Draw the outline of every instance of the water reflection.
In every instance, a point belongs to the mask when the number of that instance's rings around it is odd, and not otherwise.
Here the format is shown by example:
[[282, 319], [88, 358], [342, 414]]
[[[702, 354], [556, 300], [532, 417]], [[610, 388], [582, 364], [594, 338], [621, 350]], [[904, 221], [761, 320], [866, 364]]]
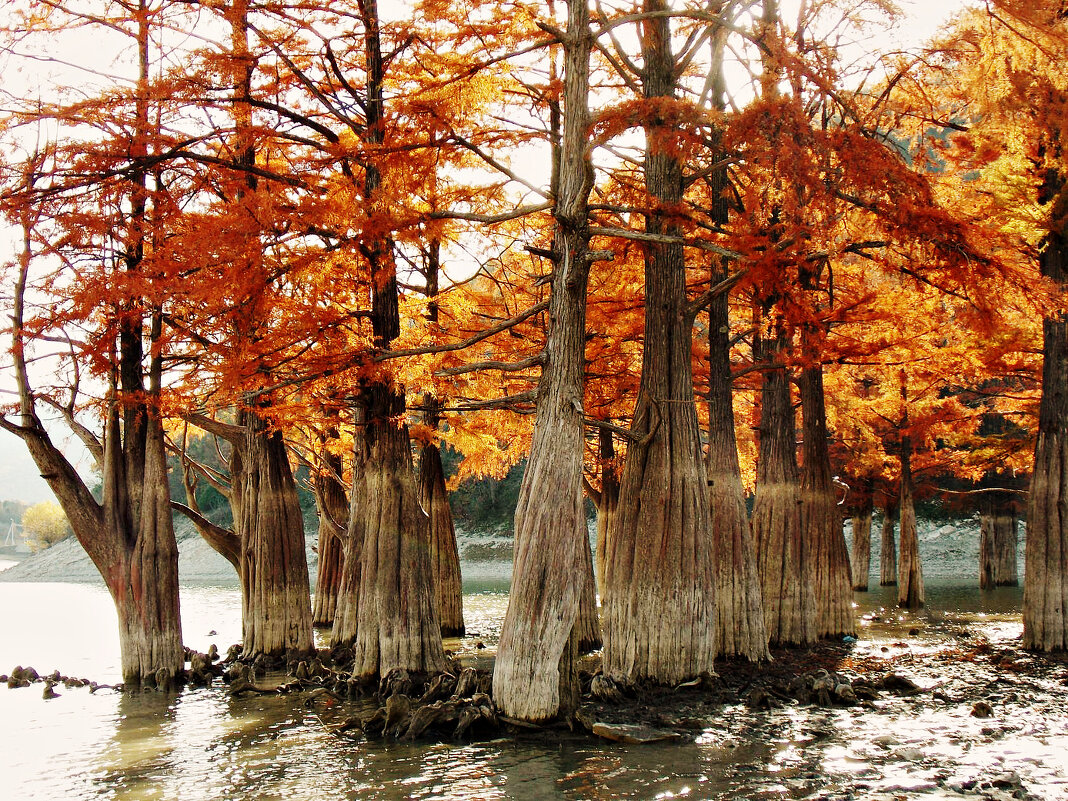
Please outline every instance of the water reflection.
[[[1017, 771], [1039, 797], [1055, 797], [1066, 789], [1063, 756], [1068, 745], [1068, 715], [1027, 718], [1028, 699], [1001, 687], [996, 702], [1005, 710], [1001, 720], [978, 721], [962, 703], [935, 710], [900, 698], [879, 703], [876, 711], [785, 708], [762, 713], [732, 706], [719, 711], [696, 743], [626, 746], [567, 736], [470, 744], [373, 743], [330, 733], [329, 725], [360, 710], [351, 706], [304, 706], [302, 696], [228, 697], [218, 688], [126, 696], [59, 687], [63, 697], [43, 702], [40, 685], [20, 690], [0, 690], [0, 777], [8, 798], [77, 799], [318, 799], [575, 799], [732, 798], [773, 799], [887, 793], [899, 795], [938, 794], [950, 775], [972, 777], [1001, 769]], [[43, 674], [54, 668], [103, 681], [118, 678], [114, 612], [105, 589], [83, 584], [0, 584], [0, 671], [31, 663]], [[970, 581], [929, 581], [927, 608], [915, 614], [897, 611], [894, 587], [856, 595], [857, 611], [863, 618], [856, 655], [892, 657], [934, 647], [963, 631], [995, 641], [1019, 636], [1019, 587], [981, 594]], [[181, 590], [185, 643], [202, 651], [214, 642], [223, 650], [240, 637], [240, 597], [236, 588], [201, 586]], [[497, 641], [507, 601], [504, 582], [484, 579], [465, 595], [465, 617], [472, 636], [447, 643], [465, 660], [484, 660]], [[1050, 686], [1050, 697], [1064, 688]]]

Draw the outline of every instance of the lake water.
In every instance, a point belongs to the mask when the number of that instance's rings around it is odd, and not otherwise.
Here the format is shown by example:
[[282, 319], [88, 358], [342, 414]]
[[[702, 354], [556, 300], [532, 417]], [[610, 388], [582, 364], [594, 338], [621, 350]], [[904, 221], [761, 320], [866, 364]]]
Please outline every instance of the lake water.
[[[177, 799], [188, 801], [239, 799], [472, 799], [865, 798], [962, 798], [947, 788], [947, 770], [965, 782], [1011, 770], [1022, 779], [1032, 798], [1068, 799], [1068, 716], [1031, 722], [1005, 709], [1006, 733], [996, 737], [982, 734], [992, 723], [971, 717], [967, 706], [936, 713], [897, 704], [872, 712], [791, 707], [759, 713], [731, 706], [692, 744], [628, 746], [576, 737], [462, 744], [392, 744], [339, 737], [328, 732], [325, 724], [354, 710], [306, 708], [298, 694], [231, 699], [218, 688], [132, 695], [58, 687], [61, 698], [43, 701], [39, 683], [26, 689], [0, 689], [0, 799]], [[20, 664], [106, 682], [120, 678], [114, 609], [102, 584], [0, 582], [0, 673]], [[899, 651], [909, 628], [923, 628], [908, 648], [936, 649], [951, 629], [966, 626], [995, 643], [1011, 643], [1020, 633], [1018, 588], [981, 594], [970, 579], [929, 581], [927, 610], [916, 616], [894, 610], [892, 588], [857, 594], [858, 613], [865, 616], [857, 654]], [[223, 651], [240, 636], [240, 597], [236, 587], [188, 586], [181, 589], [185, 644], [202, 652], [213, 642]], [[507, 583], [483, 569], [481, 579], [465, 586], [465, 615], [471, 636], [445, 644], [469, 658], [483, 653], [476, 643], [494, 647], [507, 602]]]

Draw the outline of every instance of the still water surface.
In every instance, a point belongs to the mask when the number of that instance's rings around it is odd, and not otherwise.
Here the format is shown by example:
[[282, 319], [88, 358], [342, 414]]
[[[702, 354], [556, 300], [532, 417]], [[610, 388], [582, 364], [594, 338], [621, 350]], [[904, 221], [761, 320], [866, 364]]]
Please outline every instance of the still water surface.
[[[63, 697], [44, 702], [40, 683], [21, 690], [0, 689], [0, 799], [288, 799], [452, 799], [883, 798], [962, 798], [946, 788], [946, 770], [965, 780], [1015, 770], [1035, 798], [1068, 799], [1068, 719], [1012, 722], [1010, 734], [994, 737], [981, 734], [991, 724], [971, 717], [967, 706], [938, 712], [894, 706], [875, 712], [787, 708], [761, 713], [730, 707], [696, 744], [625, 746], [579, 738], [435, 745], [372, 743], [330, 735], [323, 724], [354, 710], [307, 709], [298, 695], [230, 699], [218, 688], [130, 695], [56, 687]], [[109, 683], [120, 679], [114, 609], [103, 586], [63, 583], [0, 583], [0, 673], [20, 664]], [[858, 652], [878, 654], [916, 624], [925, 630], [916, 648], [935, 648], [950, 626], [968, 625], [991, 640], [1009, 642], [1019, 634], [1019, 590], [980, 594], [970, 580], [929, 585], [929, 610], [916, 618], [893, 610], [864, 625]], [[240, 638], [240, 598], [236, 587], [184, 586], [181, 594], [185, 644], [202, 652], [213, 642], [222, 650]], [[505, 582], [484, 581], [466, 588], [465, 614], [472, 636], [446, 645], [473, 659], [477, 641], [494, 646], [507, 602]], [[893, 604], [893, 595], [881, 589], [857, 596], [861, 615]]]

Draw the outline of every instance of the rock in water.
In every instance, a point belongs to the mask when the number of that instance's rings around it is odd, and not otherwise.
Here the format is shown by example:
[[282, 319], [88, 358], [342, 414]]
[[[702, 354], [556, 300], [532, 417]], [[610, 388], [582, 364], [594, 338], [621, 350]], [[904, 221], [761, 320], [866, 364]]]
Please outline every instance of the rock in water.
[[884, 689], [897, 692], [903, 695], [915, 695], [921, 693], [922, 689], [913, 681], [907, 677], [897, 674], [889, 674], [883, 678], [881, 683]]
[[656, 742], [678, 740], [681, 735], [677, 732], [633, 724], [612, 724], [600, 722], [595, 722], [591, 728], [592, 733], [609, 740], [629, 744], [644, 744]]
[[993, 716], [994, 712], [992, 706], [988, 703], [984, 701], [979, 701], [974, 704], [971, 712], [971, 716], [979, 718], [988, 718]]

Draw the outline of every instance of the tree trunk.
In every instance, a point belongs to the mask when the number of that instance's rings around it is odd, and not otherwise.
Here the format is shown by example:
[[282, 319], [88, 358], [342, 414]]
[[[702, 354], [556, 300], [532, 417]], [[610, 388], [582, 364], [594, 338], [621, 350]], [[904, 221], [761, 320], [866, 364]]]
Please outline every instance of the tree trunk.
[[333, 623], [341, 577], [344, 532], [347, 528], [348, 500], [341, 479], [343, 461], [340, 455], [324, 450], [323, 458], [324, 466], [315, 477], [315, 496], [319, 515], [317, 579], [315, 589], [312, 619], [314, 627], [330, 627]]
[[366, 411], [361, 401], [357, 401], [354, 407], [352, 478], [349, 503], [348, 526], [342, 537], [341, 575], [339, 580], [331, 639], [331, 646], [350, 645], [355, 641], [358, 622], [358, 602], [361, 571], [361, 557], [365, 526], [364, 513], [368, 504], [366, 485], [367, 445], [367, 420]]
[[[604, 660], [604, 673], [631, 682], [647, 679], [669, 685], [712, 670], [715, 651], [715, 571], [707, 479], [701, 459], [701, 445], [692, 378], [692, 319], [687, 307], [685, 264], [682, 244], [650, 243], [645, 248], [645, 319], [641, 378], [633, 428], [642, 439], [629, 447], [621, 481], [619, 506], [610, 523], [604, 606]], [[653, 210], [646, 213], [646, 230], [652, 234], [677, 236], [680, 228], [663, 209], [674, 209], [682, 200], [682, 168], [675, 149], [678, 133], [672, 126], [653, 122], [645, 126], [647, 147], [643, 168], [646, 188]], [[645, 99], [673, 98], [678, 87], [665, 0], [644, 0], [643, 11], [654, 15], [642, 23], [643, 91]]]
[[911, 442], [908, 436], [902, 438], [901, 462], [902, 466], [900, 503], [900, 559], [898, 565], [898, 602], [901, 607], [912, 610], [922, 608], [925, 600], [923, 575], [918, 546], [914, 506], [911, 467]]
[[[68, 460], [55, 446], [36, 412], [37, 398], [28, 378], [27, 353], [32, 344], [25, 336], [25, 304], [33, 252], [34, 208], [26, 205], [19, 215], [23, 237], [11, 315], [12, 356], [18, 395], [19, 426], [0, 415], [0, 426], [22, 438], [39, 470], [63, 508], [75, 536], [102, 576], [117, 609], [122, 678], [126, 689], [155, 685], [165, 689], [184, 672], [178, 590], [178, 552], [173, 530], [162, 421], [159, 410], [162, 381], [163, 316], [151, 298], [157, 289], [143, 263], [149, 224], [146, 161], [151, 130], [149, 106], [150, 14], [143, 0], [132, 9], [137, 23], [138, 74], [135, 93], [135, 134], [120, 145], [129, 149], [132, 165], [120, 205], [129, 211], [111, 232], [119, 240], [105, 239], [121, 266], [109, 278], [109, 292], [114, 286], [147, 287], [150, 297], [128, 296], [101, 300], [97, 313], [107, 316], [98, 329], [82, 332], [101, 339], [98, 354], [109, 366], [103, 441], [91, 443], [103, 477], [103, 496], [99, 504]], [[90, 440], [93, 436], [73, 420], [73, 412], [67, 420]], [[33, 178], [28, 175], [25, 190], [33, 190]]]
[[725, 657], [738, 656], [754, 661], [770, 659], [760, 578], [758, 571], [755, 545], [749, 523], [740, 471], [732, 400], [728, 295], [724, 293], [712, 300], [709, 312], [709, 426], [708, 481], [710, 488], [710, 522], [716, 555], [717, 653]]
[[244, 656], [302, 654], [313, 650], [311, 603], [303, 521], [297, 492], [281, 432], [268, 430], [266, 420], [251, 412], [242, 412], [239, 416], [246, 431], [240, 472], [233, 479], [242, 483], [241, 500], [235, 526], [242, 543], [240, 573], [243, 589], [243, 652]]
[[992, 589], [998, 586], [1018, 586], [1017, 559], [1017, 521], [1014, 502], [1009, 493], [989, 490], [982, 494], [980, 502], [980, 589]]
[[752, 520], [765, 610], [765, 620], [771, 644], [782, 647], [811, 645], [815, 640], [815, 596], [811, 561], [805, 554], [801, 531], [799, 472], [796, 459], [796, 425], [787, 372], [781, 361], [787, 346], [787, 336], [780, 322], [769, 348], [761, 341], [757, 343], [755, 358], [775, 365], [763, 372], [760, 410], [758, 472]]
[[1017, 556], [1018, 546], [1018, 519], [1015, 509], [1011, 508], [1005, 514], [995, 517], [994, 526], [994, 550], [995, 554], [994, 563], [994, 580], [996, 586], [1018, 586], [1019, 582], [1018, 577]]
[[[1043, 370], [1038, 433], [1030, 492], [1028, 498], [1023, 623], [1023, 644], [1025, 648], [1043, 651], [1060, 651], [1068, 649], [1068, 322], [1062, 314], [1043, 320]], [[1040, 256], [1041, 274], [1063, 288], [1068, 282], [1068, 237], [1064, 231], [1050, 233]]]
[[822, 366], [818, 362], [802, 370], [799, 383], [803, 418], [803, 464], [801, 482], [801, 508], [803, 549], [812, 566], [816, 598], [816, 637], [838, 639], [845, 635], [855, 635], [856, 630], [853, 610], [853, 581], [850, 568], [850, 559], [833, 484], [829, 454]]
[[578, 617], [575, 625], [578, 653], [583, 654], [592, 652], [602, 647], [601, 629], [596, 596], [596, 583], [594, 574], [593, 555], [588, 536], [583, 538], [584, 548], [585, 577], [579, 603]]
[[421, 507], [428, 518], [430, 530], [430, 551], [434, 591], [443, 637], [463, 637], [465, 630], [462, 607], [462, 580], [456, 535], [445, 485], [445, 478], [439, 449], [436, 445], [428, 444], [422, 448], [419, 479], [419, 495]]
[[[159, 398], [161, 365], [158, 354], [150, 356], [149, 386], [146, 392], [142, 376], [143, 356], [140, 321], [128, 319], [120, 323], [119, 365], [112, 373], [100, 466], [103, 473], [103, 499], [98, 504], [73, 466], [53, 444], [37, 414], [26, 363], [26, 343], [23, 336], [23, 311], [31, 253], [29, 228], [27, 224], [14, 301], [12, 337], [21, 424], [17, 426], [0, 417], [0, 425], [23, 439], [33, 460], [62, 507], [74, 533], [102, 577], [112, 597], [118, 615], [122, 679], [127, 689], [157, 685], [165, 687], [184, 671], [178, 591], [178, 554], [172, 523], [162, 425], [156, 409], [143, 402], [144, 397]], [[159, 341], [162, 332], [160, 314], [152, 314], [152, 341]], [[116, 377], [123, 382], [121, 391], [133, 399], [127, 408], [122, 403]]]
[[872, 501], [869, 493], [853, 509], [852, 517], [853, 545], [851, 555], [851, 572], [853, 579], [853, 589], [857, 591], [867, 591], [869, 586], [871, 550]]
[[[133, 688], [143, 683], [167, 689], [170, 682], [181, 674], [184, 667], [184, 649], [182, 645], [178, 585], [178, 550], [173, 531], [162, 423], [156, 415], [143, 409], [141, 414], [150, 415], [145, 431], [143, 472], [117, 480], [127, 484], [139, 484], [138, 499], [131, 521], [133, 535], [118, 561], [118, 569], [104, 575], [118, 614], [123, 682]], [[105, 497], [115, 498], [124, 493], [111, 490], [107, 469], [105, 475]], [[106, 515], [110, 504], [105, 500]]]
[[884, 508], [881, 527], [880, 556], [880, 586], [893, 586], [897, 584], [897, 553], [895, 541], [895, 524], [897, 519], [900, 500], [894, 501], [887, 500]]
[[313, 626], [317, 628], [332, 628], [337, 604], [338, 592], [340, 587], [343, 556], [344, 551], [342, 537], [334, 529], [333, 524], [320, 519], [318, 542], [318, 561], [313, 610]]
[[608, 548], [607, 538], [610, 527], [610, 521], [618, 506], [619, 494], [619, 481], [615, 466], [615, 452], [612, 432], [605, 429], [598, 429], [599, 452], [601, 465], [601, 487], [596, 499], [597, 514], [596, 529], [596, 583], [597, 594], [603, 599], [605, 592], [604, 581]]
[[[430, 525], [419, 504], [419, 485], [413, 469], [410, 439], [406, 425], [397, 423], [405, 416], [404, 394], [394, 386], [391, 377], [378, 372], [364, 378], [357, 402], [357, 417], [367, 414], [355, 459], [349, 535], [332, 643], [354, 646], [353, 674], [364, 676], [383, 675], [394, 669], [433, 673], [445, 667], [430, 555]], [[370, 277], [372, 342], [376, 348], [386, 350], [400, 333], [399, 288], [392, 235], [371, 235], [361, 244]], [[367, 0], [358, 7], [364, 23], [366, 83], [364, 140], [373, 154], [385, 143], [385, 70], [389, 62], [381, 52], [380, 21], [376, 0]], [[380, 216], [374, 223], [377, 227], [389, 222], [388, 201], [381, 196], [383, 162], [373, 158], [365, 160], [362, 191], [367, 214]]]
[[363, 519], [358, 590], [353, 674], [360, 676], [384, 675], [395, 668], [427, 674], [445, 669], [445, 660], [433, 584], [429, 522], [419, 503], [419, 489], [412, 462], [410, 442], [406, 426], [397, 426], [394, 421], [403, 414], [403, 397], [381, 384], [371, 385], [366, 432], [368, 457], [363, 469], [361, 493], [364, 507], [357, 512]]
[[[726, 291], [713, 298], [709, 305], [708, 479], [710, 498], [710, 522], [715, 553], [717, 621], [716, 625], [717, 653], [726, 657], [738, 656], [753, 661], [770, 659], [755, 544], [749, 522], [738, 456], [732, 390], [729, 296]], [[708, 176], [710, 194], [709, 215], [716, 223], [725, 226], [729, 223], [727, 154], [718, 143], [722, 131], [714, 130], [712, 135], [717, 143], [710, 158], [725, 165]], [[726, 107], [726, 87], [723, 69], [727, 30], [719, 26], [712, 35], [709, 77], [711, 90], [710, 103], [716, 111], [723, 112]], [[728, 277], [727, 262], [714, 258], [710, 276], [711, 286]], [[731, 4], [718, 0], [708, 8], [714, 13], [724, 13]]]
[[[462, 605], [462, 578], [458, 548], [440, 453], [437, 445], [425, 444], [422, 451], [419, 480], [420, 502], [424, 511], [429, 516], [432, 566], [435, 595], [443, 637], [462, 637], [465, 633]], [[423, 267], [428, 301], [426, 317], [431, 326], [437, 326], [439, 319], [439, 303], [440, 240], [434, 239], [428, 243]], [[440, 402], [431, 392], [424, 395], [424, 424], [436, 431], [440, 422]]]
[[594, 177], [589, 158], [589, 62], [591, 42], [587, 0], [568, 0], [568, 19], [564, 50], [564, 123], [554, 180], [556, 186], [554, 216], [556, 221], [548, 337], [540, 382], [532, 445], [517, 504], [512, 586], [494, 668], [493, 695], [498, 708], [506, 715], [534, 722], [572, 715], [578, 704], [576, 617], [585, 578], [583, 538], [587, 537], [582, 488], [584, 441], [583, 403], [584, 383], [586, 291], [589, 271], [588, 201]]

